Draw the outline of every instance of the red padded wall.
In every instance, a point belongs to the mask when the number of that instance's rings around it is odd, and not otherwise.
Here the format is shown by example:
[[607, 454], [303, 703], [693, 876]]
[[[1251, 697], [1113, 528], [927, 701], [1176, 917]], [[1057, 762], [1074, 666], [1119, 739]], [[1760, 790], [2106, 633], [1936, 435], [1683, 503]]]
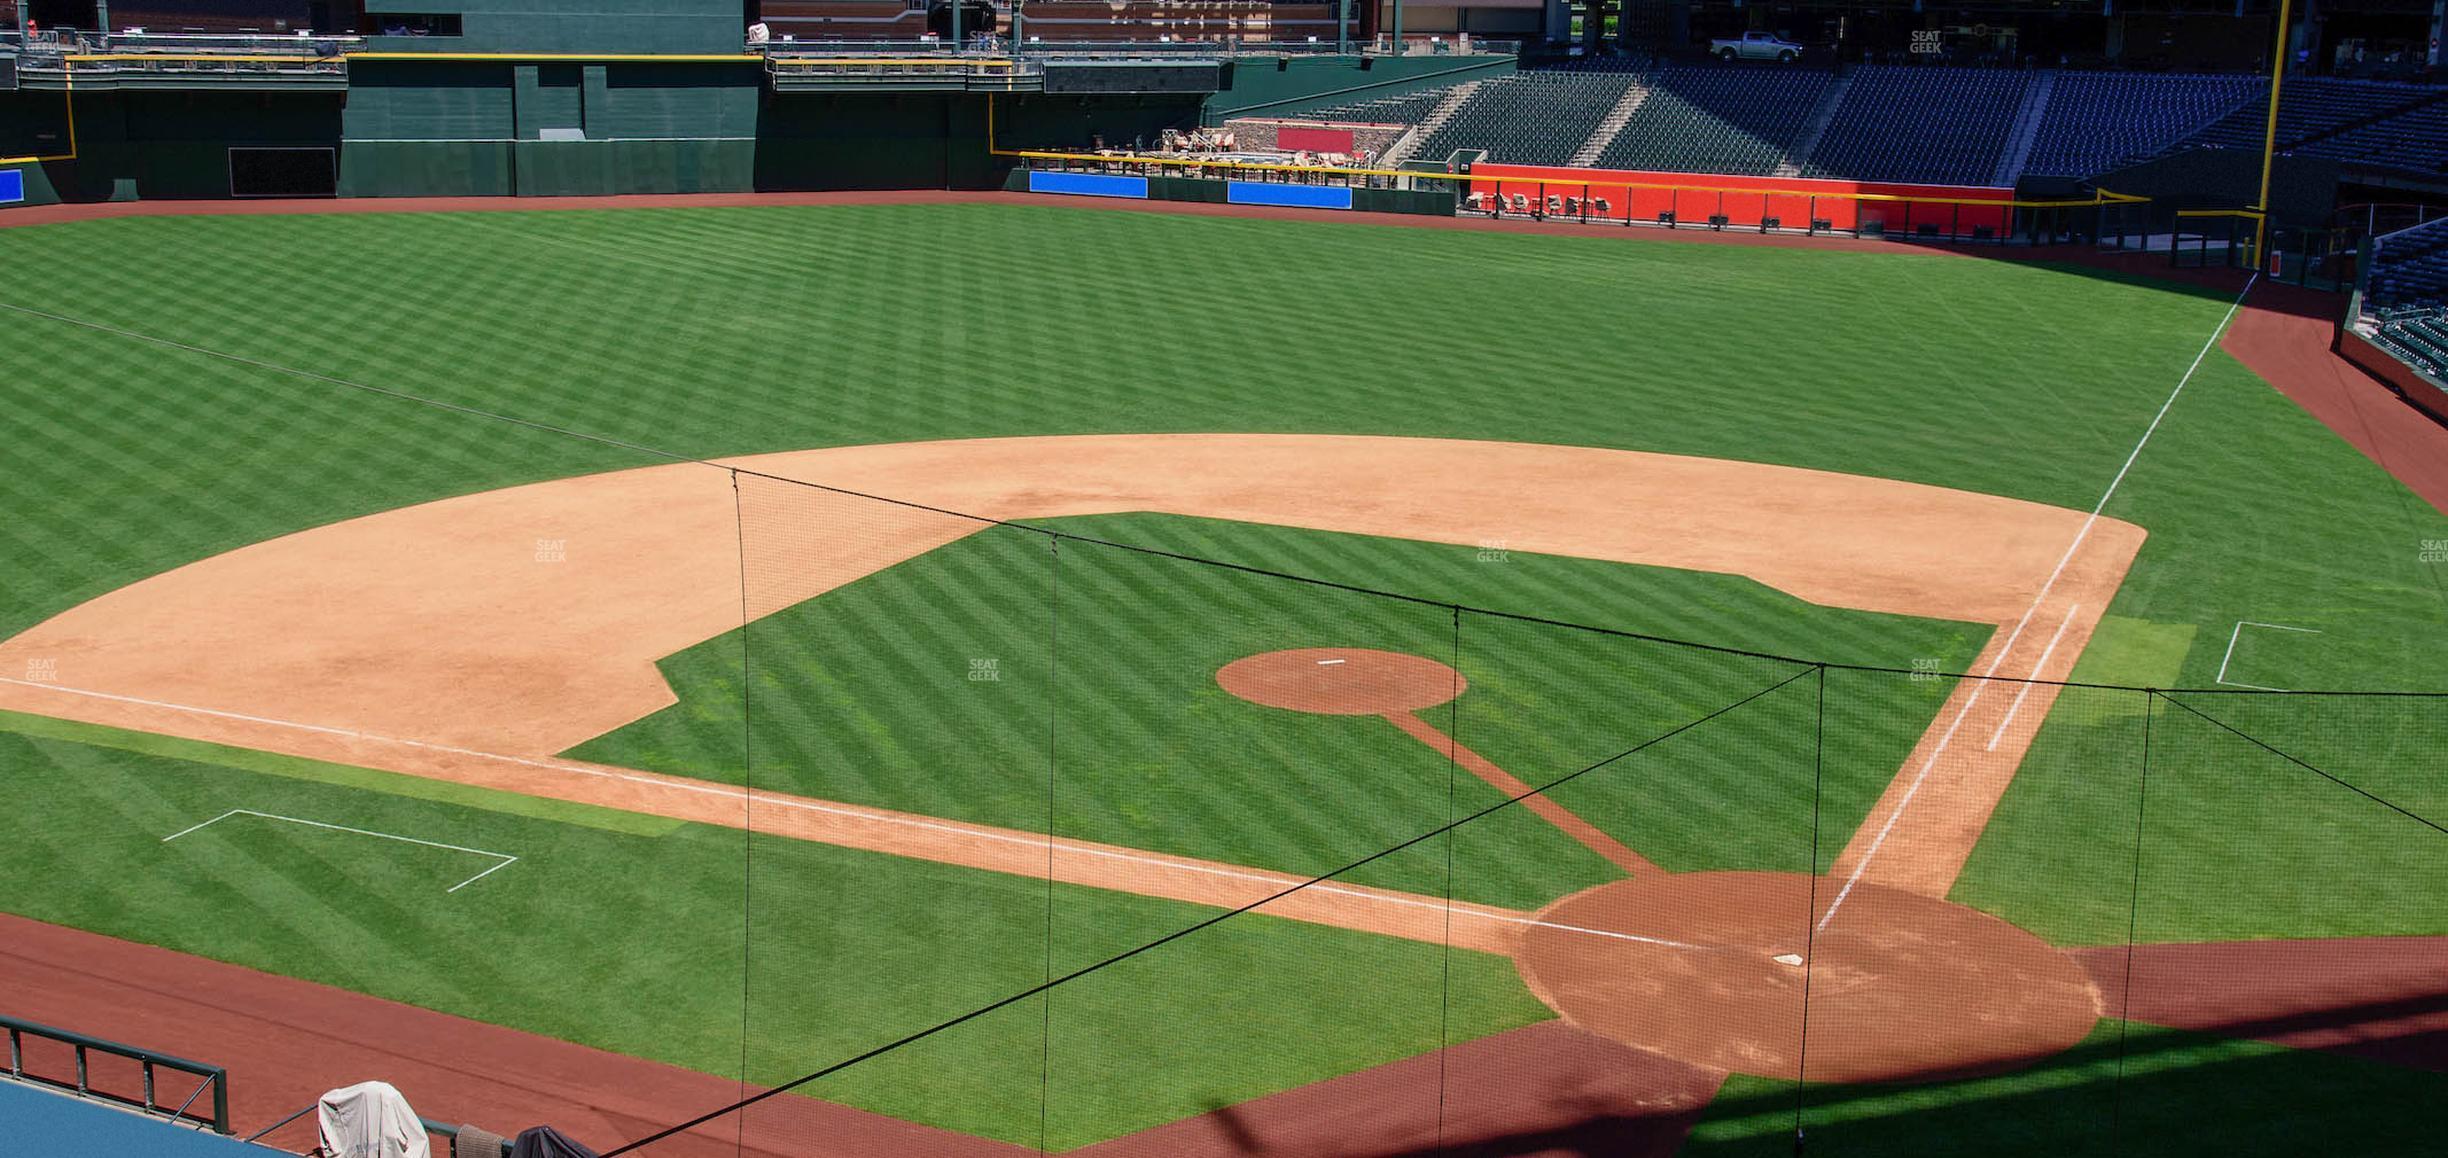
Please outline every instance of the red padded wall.
[[[1966, 233], [1981, 226], [2003, 231], [2011, 210], [1955, 201], [2012, 201], [2011, 188], [1930, 185], [1481, 163], [1472, 169], [1472, 191], [1541, 197], [1543, 193], [1579, 197], [1588, 185], [1588, 196], [1607, 200], [1609, 219], [1653, 221], [1659, 212], [1673, 210], [1681, 223], [1702, 224], [1713, 214], [1724, 213], [1730, 226], [1758, 227], [1763, 216], [1780, 217], [1785, 228], [1805, 228], [1813, 217], [1829, 221], [1834, 229], [1851, 231], [1864, 223], [1884, 223], [1891, 233], [1903, 234], [1924, 223]], [[1915, 199], [1901, 202], [1860, 199], [1862, 193]], [[1630, 188], [1626, 186], [1673, 186], [1678, 188]]]

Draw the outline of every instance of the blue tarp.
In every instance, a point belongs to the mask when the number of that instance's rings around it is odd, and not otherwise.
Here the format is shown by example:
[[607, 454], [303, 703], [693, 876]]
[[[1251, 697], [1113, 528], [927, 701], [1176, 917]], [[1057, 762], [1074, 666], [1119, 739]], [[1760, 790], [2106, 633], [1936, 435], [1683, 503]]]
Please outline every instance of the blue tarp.
[[1032, 170], [1029, 175], [1029, 187], [1032, 192], [1139, 199], [1146, 199], [1149, 195], [1147, 178], [1135, 176]]
[[1353, 190], [1347, 186], [1294, 185], [1232, 180], [1228, 183], [1227, 200], [1233, 204], [1260, 205], [1349, 210], [1353, 204]]

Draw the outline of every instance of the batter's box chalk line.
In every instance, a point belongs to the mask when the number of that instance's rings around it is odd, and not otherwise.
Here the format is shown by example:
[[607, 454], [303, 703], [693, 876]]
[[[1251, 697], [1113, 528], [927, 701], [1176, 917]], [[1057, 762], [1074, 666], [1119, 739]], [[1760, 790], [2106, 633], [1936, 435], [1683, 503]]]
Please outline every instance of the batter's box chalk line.
[[445, 890], [446, 894], [454, 893], [517, 861], [518, 856], [409, 837], [247, 809], [233, 809], [161, 839], [166, 843], [197, 832], [235, 816], [244, 816], [406, 843], [493, 858], [497, 862]]
[[2231, 637], [2215, 679], [2217, 684], [2251, 690], [2275, 692], [2289, 690], [2244, 683], [2228, 679], [2227, 674], [2243, 628], [2250, 627], [2267, 630], [2311, 634], [2322, 634], [2320, 630], [2301, 627], [2260, 622], [2238, 620], [2231, 632]]

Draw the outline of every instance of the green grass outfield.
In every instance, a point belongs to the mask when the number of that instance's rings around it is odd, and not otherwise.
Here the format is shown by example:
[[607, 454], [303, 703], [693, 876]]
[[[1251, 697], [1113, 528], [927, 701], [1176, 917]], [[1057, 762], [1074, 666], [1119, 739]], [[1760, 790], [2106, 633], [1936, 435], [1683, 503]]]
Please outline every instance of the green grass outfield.
[[[180, 563], [307, 527], [433, 498], [658, 461], [647, 455], [363, 392], [280, 366], [703, 456], [929, 438], [1140, 431], [1277, 431], [1425, 435], [1592, 445], [1735, 458], [1906, 479], [2089, 510], [2194, 359], [2201, 365], [2106, 510], [2151, 534], [2079, 676], [2107, 683], [2211, 686], [2239, 619], [2318, 630], [2238, 648], [2233, 678], [2275, 688], [2437, 688], [2448, 636], [2448, 568], [2419, 561], [2448, 521], [2206, 341], [2226, 299], [2064, 270], [1901, 251], [1810, 251], [1095, 212], [1067, 207], [960, 206], [148, 219], [0, 230], [0, 301], [92, 324], [0, 311], [0, 407], [15, 418], [10, 469], [0, 473], [0, 634]], [[2448, 931], [2439, 839], [2173, 707], [2115, 692], [2060, 705], [1956, 894], [2058, 941]], [[637, 1009], [535, 998], [511, 978], [357, 974], [292, 943], [323, 928], [366, 945], [416, 929], [413, 911], [387, 905], [396, 927], [353, 930], [280, 862], [319, 855], [306, 844], [230, 849], [220, 903], [274, 907], [263, 926], [235, 928], [128, 888], [136, 832], [247, 805], [237, 769], [202, 776], [138, 738], [97, 733], [12, 742], [4, 789], [82, 872], [9, 874], [0, 906], [726, 1072], [737, 1063], [737, 963], [640, 959], [708, 989]], [[1425, 596], [1823, 659], [1892, 663], [1969, 654], [1979, 630], [1791, 607], [1717, 580], [1547, 559], [1489, 568], [1454, 550], [1167, 519], [1111, 525], [1239, 562]], [[1464, 741], [1531, 778], [1630, 732], [1588, 718], [1615, 665], [1658, 649], [1468, 619], [1462, 663], [1487, 680], [1455, 707]], [[2185, 701], [2435, 819], [2448, 793], [2423, 762], [2443, 737], [2414, 701]], [[1331, 739], [1398, 786], [1365, 830], [1312, 834], [1209, 827], [1251, 781], [1056, 802], [1057, 822], [1149, 828], [1179, 815], [1186, 846], [1294, 864], [1372, 840], [1422, 812], [1400, 764], [1426, 753]], [[277, 792], [368, 821], [438, 820], [465, 835], [527, 836], [602, 879], [600, 846], [668, 851], [728, 838], [737, 889], [737, 834], [630, 831], [458, 796], [378, 790], [329, 772], [277, 776]], [[1380, 953], [1404, 977], [1409, 948], [1273, 923], [1229, 953], [1281, 953], [1350, 1031], [1217, 1082], [1244, 1091], [1408, 1051], [1426, 1042], [1315, 967], [1344, 953]], [[1894, 720], [1933, 689], [1831, 675], [1829, 800], [1817, 830], [1824, 862], [1893, 764]], [[1764, 824], [1739, 808], [1678, 847], [1627, 803], [1571, 800], [1687, 865], [1785, 847], [1791, 796], [1760, 792]], [[936, 963], [914, 948], [889, 960], [954, 1004], [1044, 963], [990, 937]], [[1188, 1108], [1209, 1085], [1151, 1083], [1052, 1113], [1055, 1138], [1076, 1143]], [[949, 1041], [825, 1093], [880, 1106], [930, 1083], [1011, 1082]], [[1145, 740], [1243, 734], [1150, 694], [1137, 717], [1084, 724], [1150, 761], [1212, 754]], [[1108, 1038], [1116, 1066], [1175, 1045], [1198, 1000], [1150, 1001], [1144, 989]], [[760, 1074], [831, 1060], [829, 1048], [937, 1009], [879, 997], [877, 1011], [755, 1061]], [[1817, 713], [1782, 691], [1725, 723], [1791, 771], [1794, 729]], [[895, 1113], [1032, 1141], [1033, 1094]], [[1252, 616], [1176, 625], [1183, 675], [1276, 632]], [[711, 769], [730, 736], [658, 726], [597, 741]], [[1175, 928], [1198, 909], [1103, 897], [1081, 934]], [[2144, 909], [2134, 912], [2131, 831], [2144, 727], [2154, 732]], [[1202, 597], [1119, 558], [1082, 571], [1149, 605]], [[919, 896], [952, 871], [816, 848], [786, 855], [908, 879]], [[1717, 751], [1680, 757], [1724, 780], [1676, 802], [1739, 806], [1750, 765]], [[1468, 887], [1518, 899], [1560, 873], [1489, 858]], [[973, 541], [874, 578], [877, 599], [997, 546]], [[1469, 1026], [1532, 1018], [1498, 962]], [[1373, 610], [1355, 621], [1433, 654], [1439, 624]], [[1849, 1099], [1850, 1114], [1918, 1114], [1932, 1094]], [[677, 870], [636, 878], [677, 898], [718, 878]], [[1286, 602], [1236, 584], [1213, 599], [1275, 616]], [[708, 1009], [706, 1038], [653, 1045], [685, 1012]], [[1691, 705], [1620, 683], [1650, 723]], [[195, 794], [131, 827], [122, 809], [171, 789]], [[682, 679], [719, 680], [708, 651], [671, 661]], [[1310, 753], [1326, 721], [1264, 741]], [[828, 614], [822, 600], [767, 622], [775, 632]], [[469, 920], [556, 913], [557, 895]], [[1104, 638], [1144, 646], [1147, 626], [1115, 619]], [[907, 912], [841, 916], [905, 932]], [[874, 799], [917, 799], [927, 786], [878, 785]], [[1983, 1086], [1991, 1110], [2034, 1104]], [[887, 721], [860, 744], [909, 734]]]

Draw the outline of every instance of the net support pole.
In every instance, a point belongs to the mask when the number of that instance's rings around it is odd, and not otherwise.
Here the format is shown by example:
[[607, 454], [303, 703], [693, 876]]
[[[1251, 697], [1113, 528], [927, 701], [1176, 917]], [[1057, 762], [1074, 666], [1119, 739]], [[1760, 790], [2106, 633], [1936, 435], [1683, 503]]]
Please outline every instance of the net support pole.
[[2269, 97], [2265, 121], [2265, 136], [2259, 187], [2259, 197], [2254, 209], [2263, 215], [2255, 222], [2252, 266], [2259, 268], [2262, 246], [2266, 233], [2282, 85], [2291, 21], [2292, 0], [2281, 0], [2274, 35]]

